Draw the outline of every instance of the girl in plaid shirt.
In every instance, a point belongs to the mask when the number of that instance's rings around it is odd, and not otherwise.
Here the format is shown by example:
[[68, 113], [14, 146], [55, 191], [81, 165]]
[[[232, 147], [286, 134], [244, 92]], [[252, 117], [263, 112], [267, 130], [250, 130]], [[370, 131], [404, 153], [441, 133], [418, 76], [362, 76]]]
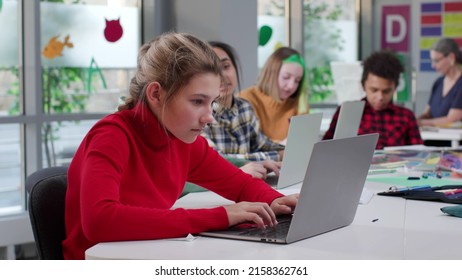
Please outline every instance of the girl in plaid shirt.
[[220, 42], [213, 41], [209, 43], [222, 62], [222, 69], [224, 77], [224, 82], [220, 105], [216, 107], [214, 116], [215, 121], [206, 127], [202, 134], [208, 141], [210, 146], [234, 163], [237, 161], [246, 162], [241, 168], [244, 172], [258, 178], [265, 178], [267, 173], [273, 171], [278, 175], [280, 166], [284, 151], [284, 146], [272, 141], [261, 132], [258, 120], [249, 102], [241, 98], [233, 96], [239, 86], [238, 60], [232, 47], [227, 44]]

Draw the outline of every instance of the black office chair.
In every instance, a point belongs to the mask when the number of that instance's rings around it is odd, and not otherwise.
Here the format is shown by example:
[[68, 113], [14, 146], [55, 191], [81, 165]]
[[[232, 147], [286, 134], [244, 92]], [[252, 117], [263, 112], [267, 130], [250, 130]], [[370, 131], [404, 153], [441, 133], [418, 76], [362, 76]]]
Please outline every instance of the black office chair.
[[48, 260], [57, 260], [64, 259], [61, 242], [66, 238], [64, 214], [65, 208], [65, 199], [67, 187], [67, 175], [68, 167], [50, 167], [35, 172], [26, 178], [26, 190], [28, 194], [28, 208], [30, 219], [39, 259]]

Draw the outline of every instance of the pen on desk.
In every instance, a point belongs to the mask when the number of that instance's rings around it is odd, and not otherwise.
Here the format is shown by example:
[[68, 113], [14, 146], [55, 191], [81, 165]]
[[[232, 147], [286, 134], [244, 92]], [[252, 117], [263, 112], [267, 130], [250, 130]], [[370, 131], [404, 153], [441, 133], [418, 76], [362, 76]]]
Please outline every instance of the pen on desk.
[[369, 175], [375, 175], [379, 174], [394, 173], [398, 171], [395, 169], [369, 169], [368, 174]]
[[399, 187], [393, 186], [389, 187], [388, 192], [399, 192], [416, 191], [422, 191], [434, 189], [429, 185], [420, 185], [418, 186], [414, 186], [398, 188]]
[[407, 187], [408, 190], [412, 190], [412, 191], [416, 190], [421, 191], [426, 190], [430, 190], [433, 188], [429, 185], [421, 185], [417, 186], [413, 186]]
[[410, 191], [423, 191], [430, 190], [433, 188], [429, 185], [421, 185], [417, 186], [412, 186], [408, 187], [398, 188], [395, 190], [393, 190], [399, 192]]

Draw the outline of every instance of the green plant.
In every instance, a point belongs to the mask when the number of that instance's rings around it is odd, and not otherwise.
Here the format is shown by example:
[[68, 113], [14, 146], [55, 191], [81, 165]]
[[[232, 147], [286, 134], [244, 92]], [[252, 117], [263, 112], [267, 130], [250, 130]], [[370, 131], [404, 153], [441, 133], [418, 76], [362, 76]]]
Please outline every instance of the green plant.
[[309, 103], [317, 103], [321, 102], [330, 96], [332, 92], [331, 87], [333, 84], [333, 79], [331, 69], [329, 65], [322, 65], [324, 66], [313, 67], [307, 71], [308, 75], [310, 93], [309, 98]]
[[83, 91], [85, 79], [84, 74], [87, 70], [80, 68], [54, 67], [52, 68], [44, 68], [42, 73], [43, 91], [43, 98], [44, 112], [48, 114], [53, 113], [64, 113], [83, 112], [91, 92], [85, 92]]

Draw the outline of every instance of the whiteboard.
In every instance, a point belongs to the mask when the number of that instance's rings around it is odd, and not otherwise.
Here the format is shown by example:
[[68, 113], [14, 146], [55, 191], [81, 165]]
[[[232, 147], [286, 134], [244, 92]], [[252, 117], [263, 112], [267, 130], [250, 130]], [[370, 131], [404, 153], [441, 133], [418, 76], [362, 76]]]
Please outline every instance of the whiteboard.
[[334, 89], [337, 99], [338, 105], [340, 105], [346, 101], [352, 101], [359, 100], [365, 96], [361, 83], [361, 80], [363, 68], [360, 61], [348, 62], [332, 61], [330, 63], [334, 84]]

